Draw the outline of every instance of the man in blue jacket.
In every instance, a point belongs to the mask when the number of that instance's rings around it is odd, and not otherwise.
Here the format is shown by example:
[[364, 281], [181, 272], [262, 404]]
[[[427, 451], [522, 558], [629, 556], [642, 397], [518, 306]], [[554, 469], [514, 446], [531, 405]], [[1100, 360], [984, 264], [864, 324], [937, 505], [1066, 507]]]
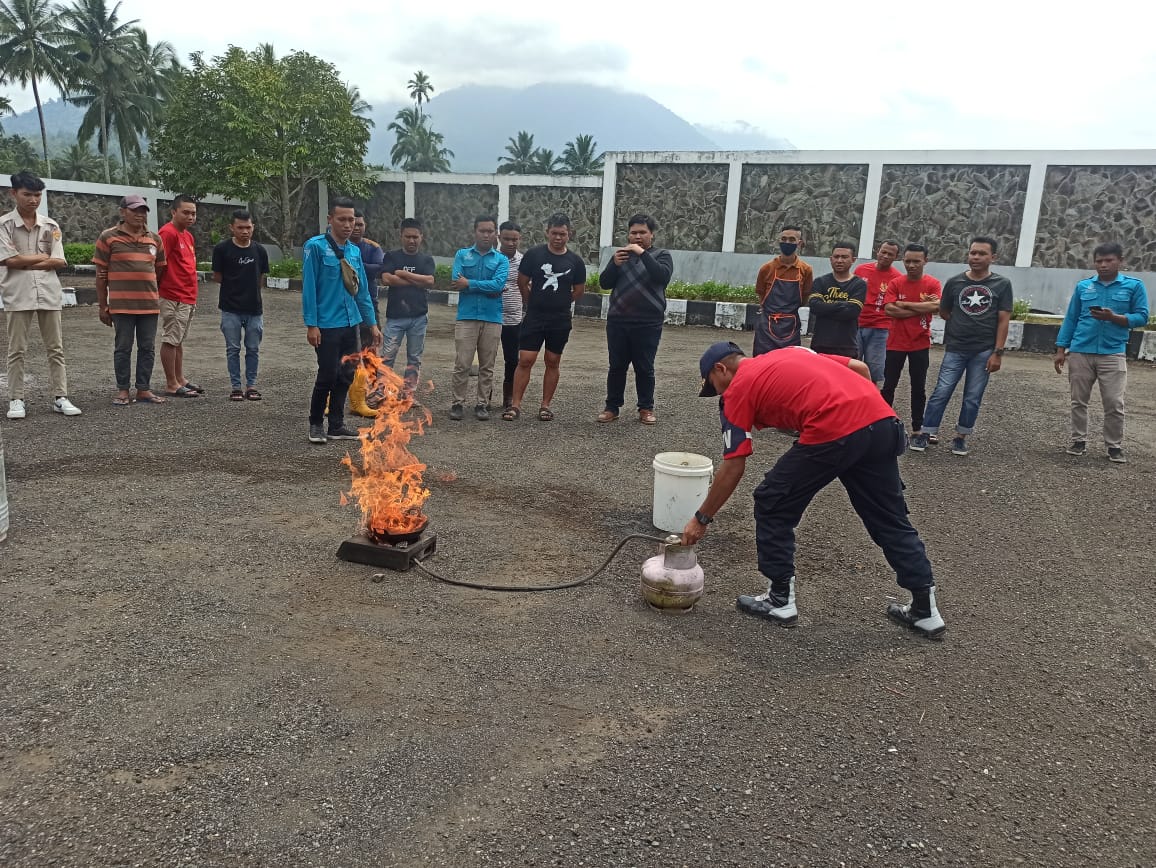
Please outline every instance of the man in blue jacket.
[[[318, 369], [310, 406], [308, 439], [311, 443], [324, 444], [330, 439], [357, 439], [359, 432], [344, 425], [344, 406], [355, 369], [355, 363], [342, 361], [358, 352], [358, 327], [363, 321], [371, 325], [370, 338], [375, 345], [380, 344], [382, 335], [378, 325], [359, 248], [349, 240], [356, 220], [353, 200], [344, 197], [331, 200], [327, 232], [309, 239], [303, 247], [303, 279], [302, 308], [308, 343], [316, 349]], [[329, 431], [324, 428], [325, 409], [328, 401]]]
[[497, 220], [491, 215], [482, 215], [474, 220], [474, 245], [460, 250], [455, 255], [451, 275], [454, 287], [459, 294], [455, 327], [455, 360], [452, 378], [452, 405], [449, 413], [451, 421], [463, 420], [470, 368], [476, 351], [478, 359], [478, 376], [475, 409], [475, 417], [482, 422], [489, 419], [489, 397], [492, 391], [493, 370], [502, 330], [502, 297], [509, 270], [509, 258], [496, 248]]
[[1131, 329], [1144, 327], [1149, 317], [1147, 291], [1142, 281], [1118, 273], [1124, 259], [1121, 244], [1111, 242], [1098, 245], [1093, 254], [1097, 276], [1077, 283], [1056, 342], [1055, 369], [1060, 374], [1067, 361], [1071, 393], [1071, 420], [1072, 442], [1066, 453], [1078, 456], [1085, 455], [1088, 419], [1087, 410], [1093, 384], [1098, 381], [1104, 414], [1103, 436], [1109, 459], [1117, 463], [1126, 463], [1123, 445], [1125, 415], [1124, 406], [1127, 375], [1126, 349]]

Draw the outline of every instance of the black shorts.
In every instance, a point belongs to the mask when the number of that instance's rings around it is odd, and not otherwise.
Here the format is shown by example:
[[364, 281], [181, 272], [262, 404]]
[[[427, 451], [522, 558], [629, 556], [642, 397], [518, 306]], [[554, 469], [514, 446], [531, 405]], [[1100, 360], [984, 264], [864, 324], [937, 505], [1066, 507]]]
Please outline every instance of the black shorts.
[[557, 355], [561, 355], [567, 343], [572, 327], [572, 322], [568, 319], [554, 322], [523, 320], [519, 335], [519, 351], [540, 352], [544, 343], [546, 351]]

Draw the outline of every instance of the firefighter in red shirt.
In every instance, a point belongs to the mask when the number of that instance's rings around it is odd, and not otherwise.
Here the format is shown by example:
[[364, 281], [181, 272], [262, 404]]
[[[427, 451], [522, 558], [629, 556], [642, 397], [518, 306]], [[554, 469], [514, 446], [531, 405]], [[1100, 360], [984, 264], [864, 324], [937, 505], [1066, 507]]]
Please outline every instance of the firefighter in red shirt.
[[936, 637], [946, 629], [936, 605], [934, 578], [923, 544], [909, 520], [897, 460], [908, 444], [903, 425], [872, 383], [866, 364], [844, 357], [820, 355], [799, 346], [747, 359], [736, 344], [722, 341], [711, 346], [701, 357], [702, 397], [718, 396], [724, 441], [724, 460], [701, 506], [683, 531], [683, 544], [695, 545], [738, 485], [752, 450], [750, 430], [772, 428], [799, 432], [797, 441], [777, 462], [754, 492], [758, 567], [769, 582], [765, 593], [738, 597], [739, 610], [790, 627], [798, 618], [795, 591], [795, 529], [814, 495], [838, 478], [874, 542], [881, 547], [901, 586], [911, 592], [911, 602], [888, 606], [889, 618], [925, 636]]

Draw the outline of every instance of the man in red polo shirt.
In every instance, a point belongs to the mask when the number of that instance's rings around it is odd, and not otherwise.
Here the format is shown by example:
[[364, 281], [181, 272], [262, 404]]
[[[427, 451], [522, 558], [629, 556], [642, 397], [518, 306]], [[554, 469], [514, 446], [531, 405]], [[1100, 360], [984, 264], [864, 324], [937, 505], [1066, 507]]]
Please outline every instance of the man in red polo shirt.
[[160, 314], [162, 334], [161, 359], [166, 379], [166, 393], [171, 397], [194, 398], [203, 394], [203, 389], [185, 378], [183, 371], [183, 343], [187, 336], [196, 307], [198, 288], [195, 240], [189, 229], [196, 221], [197, 207], [194, 198], [182, 194], [173, 199], [171, 206], [171, 221], [159, 229], [168, 266], [159, 282]]
[[795, 595], [795, 529], [812, 498], [835, 478], [843, 484], [858, 515], [896, 573], [899, 585], [912, 593], [911, 603], [889, 605], [889, 618], [925, 636], [936, 637], [946, 629], [936, 606], [932, 569], [923, 544], [909, 520], [896, 458], [907, 448], [904, 427], [870, 381], [866, 364], [845, 357], [820, 355], [801, 347], [789, 347], [748, 360], [734, 343], [722, 342], [713, 345], [701, 356], [702, 398], [718, 395], [724, 442], [724, 460], [701, 506], [683, 531], [683, 544], [694, 546], [734, 491], [745, 471], [746, 459], [753, 451], [750, 430], [768, 428], [800, 432], [796, 443], [782, 455], [754, 493], [758, 566], [769, 581], [765, 593], [738, 597], [739, 610], [788, 627], [798, 622]]

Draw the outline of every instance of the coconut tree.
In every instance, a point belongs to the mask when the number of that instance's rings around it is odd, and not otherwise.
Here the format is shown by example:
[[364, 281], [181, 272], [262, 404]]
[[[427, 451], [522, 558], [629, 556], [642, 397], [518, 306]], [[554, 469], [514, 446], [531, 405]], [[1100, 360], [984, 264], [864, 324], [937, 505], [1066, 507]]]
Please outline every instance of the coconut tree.
[[76, 143], [71, 145], [63, 154], [58, 156], [55, 162], [57, 178], [80, 181], [95, 181], [102, 175], [102, 162], [99, 156], [91, 151], [87, 143]]
[[499, 165], [497, 170], [498, 174], [528, 174], [533, 171], [535, 156], [537, 150], [534, 144], [534, 136], [526, 131], [519, 131], [515, 137], [510, 137], [509, 142], [505, 147], [506, 155], [499, 158]]
[[120, 2], [109, 9], [105, 0], [76, 0], [76, 4], [62, 13], [69, 48], [80, 64], [74, 75], [74, 89], [81, 97], [72, 101], [89, 109], [81, 126], [80, 137], [83, 142], [94, 132], [98, 133], [98, 149], [103, 157], [105, 183], [111, 183], [110, 149], [109, 139], [111, 128], [110, 105], [119, 103], [124, 125], [129, 125], [128, 117], [134, 111], [144, 110], [144, 106], [134, 105], [139, 89], [136, 80], [141, 74], [132, 61], [137, 60], [135, 20], [122, 23], [119, 18]]
[[546, 148], [540, 148], [535, 151], [531, 164], [531, 173], [535, 174], [552, 175], [561, 173], [562, 160], [550, 149]]
[[424, 122], [410, 126], [403, 126], [396, 123], [390, 125], [396, 130], [397, 138], [390, 155], [392, 164], [404, 171], [415, 172], [450, 172], [450, 160], [454, 155], [453, 151], [445, 147], [443, 135], [433, 130]]
[[67, 37], [57, 8], [51, 0], [0, 0], [0, 78], [31, 88], [35, 101], [41, 133], [43, 158], [47, 175], [51, 173], [48, 155], [47, 134], [39, 88], [40, 81], [48, 81], [63, 93], [67, 92], [69, 53], [61, 46]]
[[414, 101], [419, 114], [424, 114], [422, 107], [423, 102], [428, 102], [435, 89], [427, 75], [422, 70], [418, 70], [406, 85], [409, 89], [409, 94]]
[[592, 135], [581, 134], [565, 145], [561, 159], [564, 173], [572, 175], [593, 175], [602, 174], [604, 167], [603, 154], [598, 152], [597, 144]]

